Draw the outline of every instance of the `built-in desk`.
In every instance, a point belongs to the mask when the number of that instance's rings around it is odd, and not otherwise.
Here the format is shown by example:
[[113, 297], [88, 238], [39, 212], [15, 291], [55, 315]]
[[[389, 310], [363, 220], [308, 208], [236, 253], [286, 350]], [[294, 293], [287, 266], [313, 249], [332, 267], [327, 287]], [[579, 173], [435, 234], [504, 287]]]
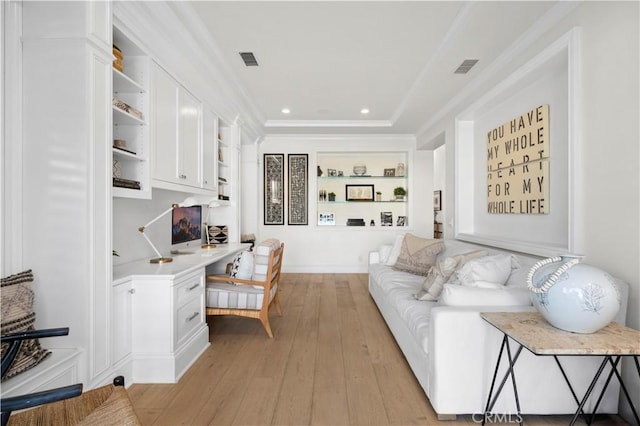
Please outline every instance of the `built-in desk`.
[[221, 261], [226, 262], [243, 249], [249, 248], [250, 244], [233, 243], [220, 245], [213, 249], [190, 249], [194, 254], [173, 255], [173, 262], [161, 264], [152, 264], [144, 260], [113, 266], [112, 304], [113, 344], [112, 355], [114, 362], [129, 367], [124, 370], [132, 379], [132, 383], [175, 383], [209, 346], [209, 334], [205, 313], [205, 276], [207, 267]]

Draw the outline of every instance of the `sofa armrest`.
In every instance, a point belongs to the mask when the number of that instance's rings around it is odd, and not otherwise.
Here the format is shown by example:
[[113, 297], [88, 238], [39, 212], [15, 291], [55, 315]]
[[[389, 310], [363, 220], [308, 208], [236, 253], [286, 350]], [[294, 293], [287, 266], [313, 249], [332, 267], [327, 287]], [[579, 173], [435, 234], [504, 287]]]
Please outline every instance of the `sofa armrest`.
[[[502, 334], [480, 317], [480, 312], [507, 312], [536, 311], [532, 306], [476, 306], [472, 307], [454, 306], [437, 306], [432, 309], [429, 327], [429, 398], [435, 410], [440, 414], [478, 413], [486, 402], [483, 398], [488, 387], [500, 347]], [[451, 395], [456, 395], [460, 401], [469, 401], [469, 406], [462, 411]]]

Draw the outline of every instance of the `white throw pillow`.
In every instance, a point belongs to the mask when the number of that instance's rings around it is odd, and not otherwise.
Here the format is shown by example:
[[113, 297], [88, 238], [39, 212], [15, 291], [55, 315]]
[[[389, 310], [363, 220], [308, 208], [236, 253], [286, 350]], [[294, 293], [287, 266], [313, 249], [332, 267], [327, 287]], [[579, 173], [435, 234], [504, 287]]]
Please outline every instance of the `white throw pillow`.
[[512, 269], [516, 269], [520, 266], [517, 259], [514, 255], [500, 254], [495, 255], [486, 256], [468, 261], [461, 269], [456, 272], [456, 276], [454, 281], [450, 281], [450, 283], [458, 283], [464, 286], [479, 287], [487, 288], [504, 286], [508, 279]]
[[515, 288], [503, 287], [496, 289], [469, 287], [449, 284], [445, 284], [439, 299], [439, 304], [446, 306], [531, 306], [530, 293], [527, 288]]
[[388, 258], [390, 254], [393, 247], [392, 245], [383, 245], [378, 248], [379, 259], [379, 263], [382, 264], [386, 264]]
[[236, 274], [236, 278], [250, 280], [252, 276], [254, 267], [254, 258], [253, 253], [248, 251], [244, 251], [240, 254], [242, 255], [240, 261], [239, 267]]
[[404, 239], [404, 234], [399, 234], [401, 235], [397, 235], [392, 248], [384, 265], [391, 266], [395, 265], [399, 256], [401, 252]]

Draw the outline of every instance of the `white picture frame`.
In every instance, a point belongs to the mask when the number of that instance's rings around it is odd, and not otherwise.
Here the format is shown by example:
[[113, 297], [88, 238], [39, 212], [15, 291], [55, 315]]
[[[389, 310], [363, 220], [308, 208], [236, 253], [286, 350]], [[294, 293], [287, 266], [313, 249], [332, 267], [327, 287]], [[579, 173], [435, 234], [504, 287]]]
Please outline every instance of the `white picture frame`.
[[318, 225], [321, 226], [335, 226], [335, 214], [332, 212], [320, 212], [318, 215]]

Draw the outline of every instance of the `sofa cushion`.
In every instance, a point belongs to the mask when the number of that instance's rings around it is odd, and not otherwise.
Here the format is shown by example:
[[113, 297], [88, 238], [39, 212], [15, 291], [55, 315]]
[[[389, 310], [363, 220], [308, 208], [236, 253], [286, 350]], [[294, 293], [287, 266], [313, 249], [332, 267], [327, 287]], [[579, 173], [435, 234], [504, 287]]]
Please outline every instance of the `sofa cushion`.
[[512, 288], [506, 287], [498, 288], [484, 288], [463, 286], [452, 284], [445, 284], [439, 299], [438, 304], [446, 306], [531, 306], [530, 293], [526, 288]]
[[[264, 288], [255, 286], [245, 285], [237, 285], [219, 282], [209, 282], [206, 287], [206, 306], [213, 308], [245, 309], [254, 310], [260, 310], [264, 300]], [[272, 299], [278, 286], [270, 289], [270, 300]]]
[[405, 324], [415, 340], [425, 353], [428, 353], [429, 326], [431, 309], [438, 305], [434, 302], [417, 301], [414, 296], [419, 290], [424, 277], [402, 271], [396, 270], [388, 266], [380, 264], [375, 264], [370, 266], [370, 280], [371, 286], [376, 288], [369, 290], [381, 294], [388, 303], [391, 308], [395, 310]]
[[518, 260], [514, 255], [500, 254], [486, 256], [470, 260], [464, 264], [465, 265], [454, 273], [449, 281], [452, 284], [460, 284], [464, 286], [492, 288], [498, 288], [504, 286], [508, 279], [512, 270], [520, 267]]
[[487, 255], [483, 249], [444, 258], [431, 267], [427, 276], [422, 285], [422, 288], [418, 294], [416, 294], [416, 299], [421, 300], [433, 301], [438, 300], [444, 284], [448, 281], [451, 275], [456, 271], [462, 268], [467, 261]]
[[443, 240], [435, 239], [427, 239], [418, 237], [408, 233], [404, 237], [401, 248], [400, 254], [394, 266], [395, 269], [404, 271], [420, 275], [427, 275], [431, 266], [435, 264], [437, 254], [441, 252], [444, 248], [444, 244]]
[[[0, 332], [3, 336], [7, 334], [33, 330], [36, 317], [33, 308], [34, 293], [31, 288], [31, 282], [33, 282], [33, 275], [31, 269], [17, 274], [0, 279], [1, 295], [1, 321]], [[35, 367], [51, 353], [40, 346], [38, 339], [23, 340], [17, 354], [8, 370], [2, 378], [3, 381], [29, 369]], [[3, 344], [1, 348], [2, 356], [8, 349], [10, 344]]]

